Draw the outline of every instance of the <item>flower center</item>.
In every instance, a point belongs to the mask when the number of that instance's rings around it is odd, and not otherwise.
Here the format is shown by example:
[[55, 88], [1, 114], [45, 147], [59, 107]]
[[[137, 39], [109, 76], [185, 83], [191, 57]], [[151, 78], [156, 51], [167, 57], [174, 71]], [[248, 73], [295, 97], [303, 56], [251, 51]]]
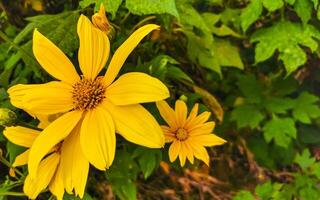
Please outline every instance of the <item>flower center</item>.
[[83, 78], [78, 82], [73, 85], [73, 90], [72, 95], [74, 107], [75, 110], [89, 110], [94, 108], [102, 102], [102, 101], [105, 97], [105, 88], [102, 83], [101, 78], [98, 77], [97, 79], [93, 80]]
[[178, 140], [183, 141], [187, 139], [188, 137], [188, 133], [185, 129], [181, 128], [180, 128], [176, 131], [175, 135]]

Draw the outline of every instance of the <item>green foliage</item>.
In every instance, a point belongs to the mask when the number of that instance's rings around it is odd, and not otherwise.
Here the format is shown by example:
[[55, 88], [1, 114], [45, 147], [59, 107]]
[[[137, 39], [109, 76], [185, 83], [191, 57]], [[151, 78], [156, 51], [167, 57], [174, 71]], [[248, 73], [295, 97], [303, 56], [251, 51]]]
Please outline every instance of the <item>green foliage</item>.
[[319, 99], [318, 97], [307, 92], [302, 92], [296, 100], [295, 99], [293, 110], [293, 117], [297, 120], [301, 122], [306, 124], [310, 124], [312, 119], [320, 117], [320, 110], [319, 106], [315, 104], [315, 103], [319, 101]]
[[307, 60], [306, 54], [299, 45], [302, 45], [306, 47], [309, 47], [311, 51], [315, 51], [318, 47], [318, 43], [313, 38], [320, 39], [320, 32], [314, 26], [310, 25], [301, 26], [300, 24], [287, 21], [282, 21], [277, 23], [270, 27], [261, 29], [257, 31], [252, 35], [251, 40], [252, 43], [258, 42], [255, 48], [255, 62], [258, 63], [264, 61], [272, 56], [277, 49], [279, 52], [279, 59], [283, 61], [285, 67], [288, 74], [289, 74], [296, 70], [300, 66], [304, 64]]
[[279, 118], [274, 116], [272, 120], [266, 123], [264, 127], [263, 128], [264, 133], [264, 137], [267, 142], [270, 142], [273, 138], [277, 145], [284, 147], [287, 147], [290, 143], [291, 139], [295, 139], [296, 137], [296, 130], [294, 121], [290, 118]]

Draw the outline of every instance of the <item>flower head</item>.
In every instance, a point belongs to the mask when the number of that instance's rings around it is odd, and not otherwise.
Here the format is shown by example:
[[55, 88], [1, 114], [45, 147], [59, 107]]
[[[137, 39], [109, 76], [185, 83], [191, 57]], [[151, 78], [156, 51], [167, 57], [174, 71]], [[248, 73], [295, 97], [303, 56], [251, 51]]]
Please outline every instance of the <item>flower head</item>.
[[105, 9], [103, 3], [102, 4], [101, 2], [99, 11], [92, 16], [92, 22], [94, 26], [102, 31], [106, 34], [109, 35], [112, 30], [113, 29], [108, 20], [105, 13]]
[[161, 126], [162, 129], [165, 135], [165, 140], [167, 143], [171, 143], [169, 150], [169, 158], [171, 162], [174, 162], [177, 158], [179, 156], [181, 166], [184, 166], [187, 158], [192, 164], [194, 161], [194, 157], [195, 157], [203, 161], [209, 166], [209, 156], [205, 147], [209, 147], [223, 144], [227, 141], [211, 133], [212, 132], [216, 124], [212, 121], [207, 122], [210, 116], [210, 112], [204, 112], [197, 116], [198, 112], [198, 103], [193, 107], [188, 117], [187, 116], [187, 107], [185, 103], [181, 100], [177, 100], [175, 106], [175, 111], [164, 101], [157, 102], [157, 107], [162, 117], [166, 122], [169, 126]]
[[[21, 84], [11, 87], [8, 91], [12, 104], [29, 112], [47, 115], [61, 113], [59, 117], [47, 127], [43, 131], [35, 140], [30, 150], [28, 165], [30, 177], [36, 177], [40, 162], [50, 150], [74, 132], [79, 138], [82, 151], [88, 161], [98, 169], [104, 170], [110, 166], [114, 159], [116, 147], [116, 139], [115, 132], [120, 133], [127, 140], [137, 144], [152, 148], [159, 148], [164, 146], [164, 137], [160, 127], [154, 118], [140, 103], [159, 101], [168, 97], [169, 93], [168, 89], [161, 81], [146, 74], [137, 72], [127, 73], [115, 80], [123, 64], [131, 52], [148, 33], [160, 27], [151, 23], [140, 28], [131, 35], [115, 52], [109, 63], [105, 76], [99, 76], [100, 72], [105, 65], [109, 56], [110, 44], [106, 35], [94, 26], [87, 17], [81, 15], [78, 21], [77, 31], [79, 36], [80, 45], [78, 53], [79, 66], [83, 75], [79, 76], [73, 65], [63, 52], [49, 40], [35, 29], [33, 37], [33, 52], [40, 65], [51, 75], [58, 80], [43, 84], [25, 85]], [[65, 180], [65, 184], [69, 181], [76, 181], [77, 177], [71, 177], [71, 180]], [[70, 139], [70, 143], [75, 142]]]
[[[29, 174], [25, 180], [23, 189], [25, 194], [31, 199], [36, 199], [40, 192], [48, 187], [52, 194], [54, 194], [58, 200], [63, 200], [64, 190], [71, 194], [74, 189], [76, 195], [79, 195], [82, 199], [84, 192], [89, 169], [89, 163], [83, 155], [80, 145], [79, 136], [75, 130], [62, 142], [51, 148], [44, 159], [40, 162], [37, 175], [34, 179]], [[40, 135], [41, 131], [36, 130], [19, 126], [12, 127], [8, 127], [3, 131], [4, 135], [8, 140], [17, 145], [22, 146], [28, 149], [15, 158], [13, 165], [15, 167], [26, 165], [28, 163], [30, 150], [36, 139]], [[50, 122], [47, 117], [40, 117], [45, 120], [40, 120], [40, 126], [46, 127]]]

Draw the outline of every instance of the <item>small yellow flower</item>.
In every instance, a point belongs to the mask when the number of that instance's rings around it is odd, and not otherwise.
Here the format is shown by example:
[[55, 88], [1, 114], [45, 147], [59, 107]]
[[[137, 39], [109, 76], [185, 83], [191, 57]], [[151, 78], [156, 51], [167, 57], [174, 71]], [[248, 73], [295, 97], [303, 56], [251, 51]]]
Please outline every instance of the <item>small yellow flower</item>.
[[96, 12], [92, 17], [92, 22], [94, 26], [102, 31], [106, 34], [109, 35], [112, 30], [112, 27], [109, 22], [106, 16], [105, 11], [104, 5], [101, 2], [100, 7], [100, 8], [97, 14]]
[[[25, 180], [23, 189], [25, 194], [31, 199], [36, 199], [40, 192], [49, 187], [50, 192], [55, 195], [58, 200], [63, 200], [64, 190], [71, 194], [74, 190], [75, 194], [82, 198], [84, 194], [89, 168], [89, 162], [83, 155], [80, 144], [80, 138], [76, 128], [64, 141], [51, 148], [44, 159], [40, 162], [37, 175], [34, 179], [29, 174]], [[7, 127], [3, 133], [6, 138], [14, 144], [28, 148], [25, 152], [17, 156], [13, 164], [13, 167], [23, 166], [27, 164], [29, 159], [30, 148], [41, 132], [41, 131], [36, 130], [19, 126]], [[47, 126], [50, 120], [47, 119], [44, 121], [40, 120], [42, 126]], [[45, 119], [42, 115], [41, 119]]]
[[[30, 150], [28, 165], [30, 177], [36, 177], [39, 163], [51, 149], [75, 131], [79, 137], [82, 151], [89, 162], [98, 169], [104, 170], [110, 166], [114, 159], [116, 147], [116, 132], [120, 134], [126, 139], [131, 142], [151, 148], [161, 148], [164, 144], [164, 136], [158, 123], [154, 118], [140, 103], [155, 102], [169, 97], [168, 88], [159, 80], [144, 73], [136, 72], [126, 73], [115, 80], [125, 60], [142, 39], [149, 33], [160, 27], [153, 24], [145, 25], [134, 32], [115, 52], [103, 77], [98, 75], [105, 65], [109, 56], [110, 44], [106, 35], [98, 29], [94, 27], [87, 17], [81, 15], [78, 21], [77, 31], [79, 36], [80, 45], [78, 53], [79, 65], [83, 75], [79, 76], [72, 63], [63, 52], [42, 34], [35, 30], [33, 37], [33, 52], [40, 65], [50, 74], [60, 81], [53, 81], [43, 84], [25, 85], [21, 84], [11, 87], [8, 91], [12, 105], [32, 113], [48, 115], [61, 113], [59, 117], [47, 127], [43, 131], [35, 140]], [[64, 180], [65, 184], [70, 180]]]
[[193, 164], [195, 157], [203, 161], [209, 166], [209, 156], [205, 147], [209, 147], [223, 144], [227, 141], [211, 133], [215, 126], [215, 122], [211, 121], [207, 122], [210, 116], [210, 112], [204, 112], [197, 116], [198, 112], [198, 103], [193, 107], [188, 117], [187, 116], [187, 107], [185, 103], [181, 100], [177, 100], [175, 106], [175, 111], [164, 101], [157, 102], [157, 107], [162, 117], [166, 122], [170, 126], [161, 126], [162, 129], [165, 135], [165, 140], [167, 143], [171, 143], [169, 150], [169, 158], [171, 162], [174, 162], [177, 158], [179, 156], [181, 166], [185, 166], [186, 158]]

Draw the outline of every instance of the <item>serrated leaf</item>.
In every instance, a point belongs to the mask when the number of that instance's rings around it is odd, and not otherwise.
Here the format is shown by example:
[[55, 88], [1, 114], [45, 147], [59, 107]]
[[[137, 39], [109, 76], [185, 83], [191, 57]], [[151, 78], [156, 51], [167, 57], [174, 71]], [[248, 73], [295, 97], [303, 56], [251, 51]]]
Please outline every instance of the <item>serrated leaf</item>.
[[181, 3], [177, 4], [180, 16], [180, 20], [183, 25], [187, 25], [195, 27], [199, 29], [203, 32], [206, 33], [210, 33], [210, 28], [209, 28], [204, 20], [204, 19], [200, 14], [191, 4], [185, 3]]
[[240, 35], [230, 28], [227, 25], [223, 24], [219, 26], [217, 26], [217, 24], [220, 20], [221, 19], [221, 15], [219, 14], [207, 13], [203, 13], [201, 14], [207, 25], [210, 29], [212, 33], [218, 36], [227, 36], [229, 35], [240, 38], [242, 36]]
[[289, 98], [271, 97], [264, 99], [264, 103], [263, 104], [268, 111], [273, 113], [282, 114], [286, 113], [286, 111], [293, 108], [294, 106], [294, 100], [293, 100]]
[[229, 40], [216, 39], [213, 43], [213, 47], [214, 57], [217, 59], [220, 66], [228, 66], [235, 67], [241, 69], [245, 68], [244, 67], [242, 61], [240, 57], [239, 50], [238, 48], [230, 43]]
[[290, 118], [279, 118], [274, 116], [269, 122], [267, 122], [263, 128], [264, 133], [264, 137], [267, 142], [271, 142], [272, 140], [279, 146], [287, 148], [291, 141], [291, 140], [296, 138], [297, 131], [295, 126], [295, 122]]
[[178, 18], [179, 18], [179, 15], [176, 7], [175, 0], [160, 0], [156, 1], [152, 0], [139, 0], [139, 3], [135, 0], [126, 0], [126, 6], [131, 13], [138, 15], [157, 14], [170, 14]]
[[303, 154], [297, 154], [294, 161], [300, 166], [302, 170], [305, 170], [313, 164], [314, 164], [316, 160], [314, 159], [316, 158], [312, 157], [308, 149], [303, 149], [305, 150], [301, 153]]
[[283, 0], [262, 0], [263, 6], [271, 12], [275, 11], [275, 10], [279, 9], [284, 6]]
[[255, 197], [248, 191], [243, 190], [239, 192], [236, 194], [237, 195], [233, 197], [232, 200], [255, 200]]
[[242, 30], [245, 32], [251, 24], [252, 24], [258, 19], [262, 12], [263, 8], [261, 0], [252, 0], [242, 11], [241, 16], [240, 14], [241, 24]]
[[258, 42], [255, 48], [255, 62], [258, 63], [264, 61], [269, 58], [274, 54], [275, 50], [279, 50], [279, 59], [283, 61], [287, 72], [289, 74], [296, 70], [299, 66], [303, 65], [306, 61], [306, 53], [301, 49], [300, 45], [310, 48], [312, 52], [318, 48], [318, 44], [313, 38], [320, 39], [320, 32], [316, 28], [311, 25], [305, 25], [303, 28], [300, 24], [287, 21], [281, 21], [270, 27], [261, 29], [257, 31], [253, 34], [251, 38], [251, 42]]
[[259, 197], [263, 200], [266, 200], [271, 198], [272, 197], [273, 187], [271, 181], [268, 181], [262, 184], [263, 185], [259, 185], [255, 188], [255, 192], [258, 196]]
[[255, 105], [240, 105], [233, 110], [231, 114], [231, 119], [235, 121], [236, 121], [238, 129], [239, 128], [249, 127], [253, 129], [258, 127], [260, 123], [265, 117], [261, 112], [259, 108]]
[[294, 5], [294, 9], [298, 16], [300, 17], [303, 24], [308, 24], [306, 23], [310, 20], [312, 12], [312, 5], [310, 1], [308, 0], [296, 0]]
[[297, 120], [301, 122], [306, 124], [310, 124], [312, 119], [319, 117], [320, 117], [320, 110], [319, 106], [315, 104], [315, 103], [319, 101], [319, 99], [318, 97], [307, 92], [304, 92], [299, 95], [299, 97], [295, 100], [293, 112], [293, 117]]

